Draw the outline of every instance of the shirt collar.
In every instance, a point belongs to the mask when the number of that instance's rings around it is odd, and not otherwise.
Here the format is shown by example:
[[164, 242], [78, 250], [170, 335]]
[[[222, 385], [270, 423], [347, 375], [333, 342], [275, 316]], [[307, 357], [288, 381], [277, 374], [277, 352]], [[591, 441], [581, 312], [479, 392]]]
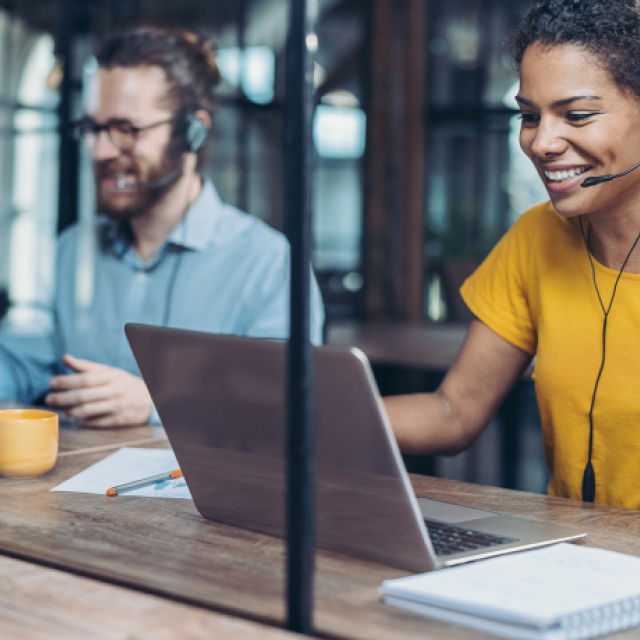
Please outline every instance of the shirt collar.
[[168, 242], [193, 250], [200, 251], [217, 242], [217, 231], [222, 223], [225, 216], [225, 207], [211, 181], [205, 180], [198, 196], [186, 213], [183, 222], [176, 226], [168, 237]]
[[[197, 198], [186, 212], [183, 222], [176, 226], [168, 237], [167, 242], [179, 246], [196, 251], [200, 251], [219, 241], [217, 231], [223, 227], [226, 214], [225, 207], [211, 181], [206, 179]], [[102, 215], [99, 219], [100, 236], [104, 247], [110, 247], [113, 252], [121, 257], [125, 255], [131, 246], [131, 233], [128, 226], [120, 221], [114, 220]], [[160, 249], [158, 253], [162, 253], [164, 249]]]

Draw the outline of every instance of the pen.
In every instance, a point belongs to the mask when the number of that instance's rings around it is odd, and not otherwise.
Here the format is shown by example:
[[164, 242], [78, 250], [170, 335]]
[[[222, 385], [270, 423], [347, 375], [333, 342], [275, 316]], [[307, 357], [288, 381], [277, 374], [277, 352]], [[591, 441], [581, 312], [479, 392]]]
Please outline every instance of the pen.
[[160, 474], [146, 478], [119, 485], [108, 489], [106, 493], [109, 496], [114, 496], [119, 494], [125, 492], [174, 478], [182, 477], [182, 471], [179, 469], [173, 471]]

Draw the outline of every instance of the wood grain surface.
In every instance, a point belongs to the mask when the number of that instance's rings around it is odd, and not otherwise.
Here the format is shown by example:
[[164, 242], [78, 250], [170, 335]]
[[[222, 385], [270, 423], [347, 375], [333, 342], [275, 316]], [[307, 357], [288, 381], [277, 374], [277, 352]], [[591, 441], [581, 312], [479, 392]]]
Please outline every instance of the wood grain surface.
[[[283, 595], [284, 550], [281, 540], [204, 520], [188, 500], [52, 493], [47, 490], [105, 456], [104, 452], [60, 459], [52, 472], [36, 480], [0, 480], [0, 552], [9, 555], [213, 609], [272, 624], [281, 624], [284, 616]], [[483, 638], [479, 634], [382, 604], [377, 590], [383, 580], [407, 575], [402, 571], [321, 551], [317, 555], [315, 622], [319, 635], [354, 639], [403, 638]], [[446, 499], [481, 508], [576, 526], [590, 532], [584, 544], [640, 555], [640, 513], [433, 478], [413, 477], [417, 495], [439, 499]], [[640, 632], [630, 631], [628, 637], [640, 637]]]
[[139, 592], [10, 558], [0, 556], [0, 636], [5, 639], [20, 640], [209, 640], [252, 640], [256, 638], [267, 640], [292, 640], [299, 636], [277, 629]]
[[453, 364], [468, 329], [468, 324], [426, 324], [384, 323], [367, 324], [352, 322], [332, 323], [328, 329], [327, 344], [331, 346], [354, 346], [362, 350], [373, 364], [383, 364], [409, 366], [434, 371], [445, 371]]
[[142, 425], [115, 429], [77, 429], [61, 428], [59, 434], [59, 456], [65, 457], [87, 453], [104, 451], [108, 453], [124, 446], [139, 446], [159, 442], [168, 447], [166, 435], [162, 427]]
[[[414, 368], [432, 372], [445, 373], [453, 364], [462, 345], [469, 327], [469, 323], [452, 323], [436, 324], [418, 323], [414, 324], [394, 322], [362, 323], [350, 321], [332, 323], [329, 327], [326, 341], [329, 346], [356, 347], [364, 353], [373, 365], [388, 365]], [[533, 372], [533, 363], [523, 372], [523, 378], [529, 379]]]

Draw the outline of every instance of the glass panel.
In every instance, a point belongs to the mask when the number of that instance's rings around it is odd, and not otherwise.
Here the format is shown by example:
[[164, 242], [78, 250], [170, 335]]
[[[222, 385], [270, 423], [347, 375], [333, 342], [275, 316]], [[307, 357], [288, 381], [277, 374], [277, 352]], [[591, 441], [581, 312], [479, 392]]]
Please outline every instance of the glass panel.
[[329, 160], [323, 159], [318, 162], [315, 179], [314, 253], [314, 266], [319, 270], [334, 270], [348, 272], [359, 268], [360, 258], [362, 192], [359, 166], [357, 162], [346, 160]]
[[475, 0], [449, 0], [445, 2], [429, 2], [431, 32], [429, 39], [430, 91], [431, 105], [457, 107], [479, 104], [486, 106], [501, 106], [504, 94], [514, 81], [514, 71], [503, 44], [510, 28], [517, 23], [521, 15], [529, 6], [528, 0], [493, 0], [482, 2]]
[[[314, 267], [321, 271], [335, 271], [347, 273], [359, 268], [362, 218], [362, 190], [360, 161], [365, 148], [366, 115], [358, 106], [357, 98], [347, 92], [337, 92], [324, 97], [326, 101], [332, 103], [318, 106], [315, 113], [313, 134], [315, 146], [318, 155], [315, 176], [314, 241]], [[351, 96], [352, 106], [332, 106], [337, 103], [346, 104]], [[341, 279], [334, 280], [334, 288], [337, 281], [344, 287]]]
[[424, 298], [424, 314], [430, 320], [469, 320], [471, 316], [458, 293], [459, 286], [487, 254], [520, 213], [536, 202], [547, 199], [545, 191], [529, 161], [520, 150], [518, 141], [519, 125], [514, 98], [518, 86], [515, 71], [504, 48], [505, 38], [529, 3], [523, 0], [505, 1], [452, 0], [446, 3], [430, 3], [429, 76], [427, 192], [426, 287]]
[[251, 46], [242, 50], [238, 47], [222, 48], [217, 51], [217, 61], [223, 80], [235, 89], [242, 88], [242, 92], [253, 102], [260, 104], [267, 104], [273, 100], [274, 96], [275, 66], [275, 54], [270, 48], [262, 46]]
[[[11, 326], [32, 329], [47, 327], [50, 321], [48, 307], [53, 291], [56, 233], [58, 164], [58, 141], [56, 109], [58, 98], [52, 87], [52, 79], [55, 72], [54, 44], [51, 36], [37, 34], [16, 18], [9, 19], [4, 14], [2, 34], [5, 42], [0, 42], [6, 75], [17, 77], [15, 93], [10, 96], [8, 83], [4, 83], [6, 115], [12, 114], [11, 120], [4, 119], [5, 126], [9, 125], [0, 142], [3, 161], [11, 163], [10, 179], [2, 179], [2, 196], [4, 201], [12, 203], [11, 209], [2, 212], [2, 242], [7, 249], [0, 254], [3, 264], [0, 271], [3, 276], [0, 284], [7, 288], [13, 305], [8, 321]], [[16, 42], [22, 45], [23, 56], [9, 55], [18, 48]], [[15, 102], [15, 108], [11, 109], [11, 102]]]

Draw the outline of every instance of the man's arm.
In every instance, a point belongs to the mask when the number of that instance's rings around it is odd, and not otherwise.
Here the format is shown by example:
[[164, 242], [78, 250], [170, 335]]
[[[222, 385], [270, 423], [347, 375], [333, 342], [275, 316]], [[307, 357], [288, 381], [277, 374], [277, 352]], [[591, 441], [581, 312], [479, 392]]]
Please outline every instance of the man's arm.
[[0, 401], [12, 401], [30, 405], [47, 391], [49, 379], [54, 372], [56, 363], [53, 334], [20, 333], [4, 330], [0, 336]]
[[479, 320], [475, 320], [470, 327], [459, 354], [440, 387], [435, 393], [385, 397], [383, 401], [401, 452], [413, 454], [454, 454], [472, 444], [495, 414], [505, 396], [521, 376], [531, 360], [531, 356], [503, 339]]

